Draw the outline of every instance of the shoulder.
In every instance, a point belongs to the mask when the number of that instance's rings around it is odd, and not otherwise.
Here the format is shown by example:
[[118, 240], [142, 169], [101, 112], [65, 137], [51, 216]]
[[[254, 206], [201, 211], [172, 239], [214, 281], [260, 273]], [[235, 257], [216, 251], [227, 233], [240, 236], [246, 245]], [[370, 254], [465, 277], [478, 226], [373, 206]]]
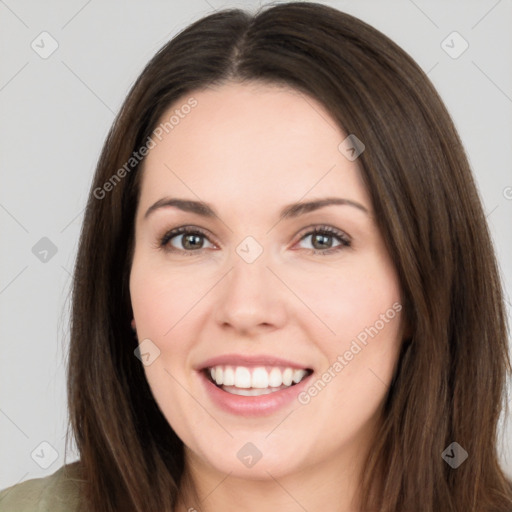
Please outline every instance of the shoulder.
[[81, 483], [79, 461], [63, 466], [51, 475], [45, 477], [28, 480], [4, 489], [0, 491], [0, 511], [5, 512], [76, 512], [80, 503], [80, 491]]

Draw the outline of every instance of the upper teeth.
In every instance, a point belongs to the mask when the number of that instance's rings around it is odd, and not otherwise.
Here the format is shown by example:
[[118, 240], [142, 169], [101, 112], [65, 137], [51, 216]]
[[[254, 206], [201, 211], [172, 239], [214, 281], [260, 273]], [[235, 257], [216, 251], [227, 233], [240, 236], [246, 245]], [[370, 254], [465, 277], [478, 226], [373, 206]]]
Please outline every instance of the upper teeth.
[[294, 383], [299, 383], [308, 372], [304, 369], [298, 369], [273, 367], [268, 370], [264, 367], [257, 367], [251, 368], [240, 366], [226, 366], [221, 365], [209, 368], [209, 372], [213, 381], [218, 385], [233, 386], [240, 388], [258, 388], [262, 389], [270, 387], [290, 386]]

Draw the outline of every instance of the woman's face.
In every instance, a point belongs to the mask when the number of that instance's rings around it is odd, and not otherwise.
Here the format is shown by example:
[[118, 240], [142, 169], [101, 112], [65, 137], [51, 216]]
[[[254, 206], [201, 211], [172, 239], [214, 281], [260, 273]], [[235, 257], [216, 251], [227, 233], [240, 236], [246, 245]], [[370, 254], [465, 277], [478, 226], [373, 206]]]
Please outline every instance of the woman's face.
[[[346, 137], [320, 103], [295, 91], [274, 86], [231, 84], [196, 92], [173, 105], [162, 118], [163, 123], [174, 114], [173, 122], [157, 132], [145, 161], [136, 221], [136, 244], [130, 278], [131, 301], [148, 383], [164, 416], [186, 446], [187, 460], [196, 468], [248, 478], [275, 478], [310, 468], [336, 467], [343, 460], [353, 468], [366, 451], [395, 368], [402, 336], [400, 289], [395, 271], [375, 222], [370, 199], [362, 181], [355, 152], [338, 147]], [[339, 203], [316, 208], [305, 205], [326, 198], [341, 199]], [[182, 207], [166, 205], [150, 209], [158, 202], [172, 199], [191, 202]], [[171, 234], [160, 244], [168, 231], [187, 226], [193, 234]], [[196, 201], [207, 203], [209, 208], [197, 209]], [[213, 384], [211, 375], [223, 385]]]

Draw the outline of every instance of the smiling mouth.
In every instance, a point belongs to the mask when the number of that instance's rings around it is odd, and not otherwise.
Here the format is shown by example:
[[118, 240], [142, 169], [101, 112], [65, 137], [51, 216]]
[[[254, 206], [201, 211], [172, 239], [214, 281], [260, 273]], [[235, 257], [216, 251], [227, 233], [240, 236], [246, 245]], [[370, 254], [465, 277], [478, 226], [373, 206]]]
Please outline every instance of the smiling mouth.
[[207, 379], [225, 392], [236, 395], [247, 396], [259, 396], [274, 393], [295, 386], [313, 373], [313, 370], [307, 368], [301, 369], [295, 369], [288, 367], [272, 367], [264, 366], [252, 367], [219, 365], [214, 367], [205, 368], [203, 372]]

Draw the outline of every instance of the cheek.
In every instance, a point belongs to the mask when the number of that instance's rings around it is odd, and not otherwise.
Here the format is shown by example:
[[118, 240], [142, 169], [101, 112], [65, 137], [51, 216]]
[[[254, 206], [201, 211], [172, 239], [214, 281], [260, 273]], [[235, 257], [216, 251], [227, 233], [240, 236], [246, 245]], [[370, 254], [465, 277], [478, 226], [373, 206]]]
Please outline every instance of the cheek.
[[[397, 316], [393, 304], [400, 304], [401, 294], [396, 273], [392, 267], [369, 255], [369, 257], [354, 259], [347, 263], [345, 269], [341, 263], [339, 268], [333, 268], [316, 273], [306, 272], [299, 276], [294, 277], [297, 293], [304, 301], [308, 307], [331, 330], [333, 345], [339, 348], [346, 342], [355, 338], [377, 322], [377, 326], [382, 330], [381, 321], [382, 315], [387, 320]], [[321, 330], [327, 334], [326, 339], [329, 339], [327, 328]]]
[[354, 274], [344, 283], [346, 292], [343, 297], [338, 303], [338, 308], [343, 308], [339, 318], [343, 320], [336, 325], [338, 335], [345, 339], [348, 337], [355, 338], [360, 335], [364, 340], [364, 332], [373, 326], [384, 333], [384, 329], [395, 316], [396, 312], [392, 305], [400, 303], [400, 291], [394, 278], [386, 274], [368, 274], [368, 276]]
[[[344, 308], [338, 317], [338, 321], [335, 325], [337, 336], [323, 348], [328, 355], [331, 372], [338, 370], [334, 385], [330, 388], [331, 398], [337, 400], [343, 410], [357, 411], [363, 417], [376, 409], [387, 391], [397, 362], [401, 340], [401, 324], [403, 313], [399, 290], [396, 280], [382, 274], [357, 285], [357, 280], [354, 280], [350, 300], [343, 299]], [[332, 368], [334, 362], [339, 363], [336, 368]]]
[[[334, 400], [343, 404], [348, 410], [361, 409], [368, 411], [377, 406], [391, 380], [398, 354], [401, 340], [401, 323], [403, 312], [399, 282], [393, 266], [386, 260], [371, 255], [354, 263], [349, 272], [332, 273], [329, 279], [324, 281], [323, 293], [315, 292], [311, 305], [335, 334], [317, 338], [322, 352], [326, 355], [325, 371], [330, 373], [323, 380], [320, 374], [320, 380], [332, 382], [325, 397], [330, 397], [324, 404]], [[321, 382], [318, 387], [322, 388]]]
[[[187, 388], [185, 371], [187, 358], [191, 348], [187, 343], [187, 338], [180, 330], [185, 322], [178, 323], [190, 306], [184, 308], [188, 303], [180, 291], [179, 276], [147, 263], [142, 258], [134, 260], [130, 276], [130, 293], [139, 341], [149, 339], [158, 347], [159, 353], [150, 364], [144, 366], [145, 375], [153, 395], [170, 425], [180, 433], [190, 427], [179, 418], [185, 418], [184, 413], [191, 406], [188, 394], [183, 391], [183, 384]], [[181, 343], [175, 342], [178, 336]]]
[[190, 285], [190, 279], [184, 278], [182, 274], [167, 270], [149, 262], [134, 260], [130, 277], [130, 290], [132, 306], [137, 326], [137, 331], [145, 337], [163, 341], [168, 338], [173, 327], [186, 312], [185, 306], [194, 302], [193, 298], [197, 298], [197, 289]]
[[187, 396], [181, 396], [182, 390], [180, 383], [184, 386], [190, 377], [187, 371], [191, 355], [195, 349], [195, 337], [190, 334], [192, 329], [198, 329], [198, 308], [194, 307], [212, 286], [210, 281], [202, 279], [196, 274], [191, 277], [190, 273], [146, 259], [142, 255], [139, 259], [134, 258], [130, 278], [130, 293], [139, 341], [150, 339], [158, 348], [159, 354], [152, 364], [145, 366], [146, 377], [155, 397], [159, 403], [166, 403], [166, 412], [173, 413], [170, 409]]

